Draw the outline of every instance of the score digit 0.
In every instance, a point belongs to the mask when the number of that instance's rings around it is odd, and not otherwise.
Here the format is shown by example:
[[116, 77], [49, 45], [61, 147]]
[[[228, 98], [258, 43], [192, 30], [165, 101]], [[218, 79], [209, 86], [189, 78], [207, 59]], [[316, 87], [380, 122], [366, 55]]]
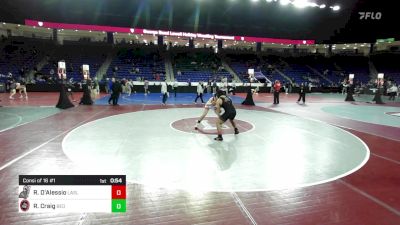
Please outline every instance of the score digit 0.
[[126, 199], [126, 186], [122, 185], [113, 185], [112, 188], [112, 198], [115, 199]]

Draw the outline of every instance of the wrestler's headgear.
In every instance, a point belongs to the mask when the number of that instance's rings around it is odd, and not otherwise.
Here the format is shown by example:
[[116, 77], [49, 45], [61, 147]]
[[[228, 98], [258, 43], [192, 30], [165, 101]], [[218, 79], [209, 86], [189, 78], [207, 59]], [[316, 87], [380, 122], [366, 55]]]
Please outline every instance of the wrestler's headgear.
[[219, 90], [217, 92], [217, 96], [218, 98], [223, 95], [225, 95], [225, 91]]

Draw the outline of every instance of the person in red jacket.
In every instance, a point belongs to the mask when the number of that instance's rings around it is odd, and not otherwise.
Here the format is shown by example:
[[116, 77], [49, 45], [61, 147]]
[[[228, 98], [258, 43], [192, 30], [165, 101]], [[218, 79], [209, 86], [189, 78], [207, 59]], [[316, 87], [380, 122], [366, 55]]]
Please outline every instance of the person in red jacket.
[[281, 84], [279, 80], [276, 80], [273, 87], [274, 89], [274, 104], [279, 104], [279, 95], [281, 87]]

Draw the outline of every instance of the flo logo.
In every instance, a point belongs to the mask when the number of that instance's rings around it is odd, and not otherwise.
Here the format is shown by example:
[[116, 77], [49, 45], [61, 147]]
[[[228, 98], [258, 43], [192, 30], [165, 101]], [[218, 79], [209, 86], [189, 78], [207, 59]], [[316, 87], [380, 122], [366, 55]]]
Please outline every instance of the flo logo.
[[369, 19], [376, 20], [380, 20], [382, 17], [382, 13], [380, 12], [359, 12], [360, 18], [358, 19], [363, 20], [371, 20]]

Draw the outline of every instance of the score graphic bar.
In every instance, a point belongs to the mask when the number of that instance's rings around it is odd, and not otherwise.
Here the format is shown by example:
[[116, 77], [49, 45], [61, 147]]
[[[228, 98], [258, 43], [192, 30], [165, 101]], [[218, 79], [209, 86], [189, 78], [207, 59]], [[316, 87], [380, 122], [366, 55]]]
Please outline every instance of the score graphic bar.
[[19, 175], [19, 181], [18, 204], [19, 212], [25, 213], [48, 212], [109, 212], [121, 213], [126, 212], [126, 175]]

